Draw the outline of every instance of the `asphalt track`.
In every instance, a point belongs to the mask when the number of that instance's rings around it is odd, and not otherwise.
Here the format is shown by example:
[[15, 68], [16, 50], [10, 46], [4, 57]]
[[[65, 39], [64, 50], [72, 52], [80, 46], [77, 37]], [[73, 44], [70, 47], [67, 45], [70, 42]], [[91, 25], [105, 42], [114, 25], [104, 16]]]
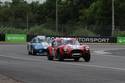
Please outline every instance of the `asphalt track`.
[[107, 45], [90, 45], [91, 53], [92, 57], [90, 62], [83, 62], [85, 61], [81, 58], [79, 62], [75, 62], [72, 60], [66, 60], [62, 62], [56, 61], [58, 60], [52, 61], [48, 61], [46, 57], [47, 56], [34, 56], [28, 55], [26, 49], [26, 45], [6, 45], [2, 44], [1, 46], [0, 44], [0, 74], [2, 74], [8, 76], [13, 79], [21, 81], [25, 83], [125, 83], [125, 45], [113, 45], [115, 44]]

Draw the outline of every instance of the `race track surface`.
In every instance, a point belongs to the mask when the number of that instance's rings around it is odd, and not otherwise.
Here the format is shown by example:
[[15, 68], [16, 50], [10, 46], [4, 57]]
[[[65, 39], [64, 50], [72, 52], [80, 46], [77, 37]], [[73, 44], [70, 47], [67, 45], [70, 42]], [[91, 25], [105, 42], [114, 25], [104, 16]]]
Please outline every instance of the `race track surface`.
[[6, 45], [2, 44], [4, 45], [0, 45], [0, 74], [2, 74], [14, 79], [18, 80], [25, 83], [125, 83], [125, 45], [90, 45], [91, 53], [92, 57], [90, 62], [83, 62], [85, 61], [81, 58], [79, 62], [75, 62], [72, 60], [66, 60], [62, 62], [56, 61], [58, 60], [52, 61], [48, 61], [46, 56], [32, 56], [27, 54], [26, 45]]

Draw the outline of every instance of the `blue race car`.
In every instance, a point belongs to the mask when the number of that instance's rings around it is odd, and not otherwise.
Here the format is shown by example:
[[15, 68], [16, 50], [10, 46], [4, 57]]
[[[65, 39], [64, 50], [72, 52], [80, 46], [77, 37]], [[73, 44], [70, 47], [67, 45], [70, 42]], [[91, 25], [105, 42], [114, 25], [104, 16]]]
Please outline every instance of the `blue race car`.
[[43, 55], [47, 55], [47, 49], [49, 45], [47, 41], [46, 42], [46, 37], [44, 36], [38, 36], [34, 37], [31, 41], [32, 42], [29, 42], [27, 46], [28, 54], [31, 55], [37, 55], [38, 54]]

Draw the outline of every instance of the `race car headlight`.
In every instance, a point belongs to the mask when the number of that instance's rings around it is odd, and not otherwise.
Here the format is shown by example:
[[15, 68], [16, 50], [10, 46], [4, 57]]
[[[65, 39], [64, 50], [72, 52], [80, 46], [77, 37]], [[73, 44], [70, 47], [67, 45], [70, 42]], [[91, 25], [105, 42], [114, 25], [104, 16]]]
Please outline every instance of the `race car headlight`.
[[35, 49], [38, 49], [38, 46], [34, 46]]
[[44, 49], [47, 49], [47, 47], [44, 47]]
[[64, 52], [67, 52], [68, 49], [66, 48], [64, 48]]

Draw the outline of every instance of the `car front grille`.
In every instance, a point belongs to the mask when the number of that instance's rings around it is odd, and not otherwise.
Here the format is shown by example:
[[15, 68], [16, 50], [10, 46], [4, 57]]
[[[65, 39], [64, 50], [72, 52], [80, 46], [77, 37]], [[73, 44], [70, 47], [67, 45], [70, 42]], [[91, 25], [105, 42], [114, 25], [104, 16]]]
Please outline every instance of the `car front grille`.
[[79, 49], [76, 50], [72, 50], [72, 53], [81, 53], [81, 50], [77, 50]]

